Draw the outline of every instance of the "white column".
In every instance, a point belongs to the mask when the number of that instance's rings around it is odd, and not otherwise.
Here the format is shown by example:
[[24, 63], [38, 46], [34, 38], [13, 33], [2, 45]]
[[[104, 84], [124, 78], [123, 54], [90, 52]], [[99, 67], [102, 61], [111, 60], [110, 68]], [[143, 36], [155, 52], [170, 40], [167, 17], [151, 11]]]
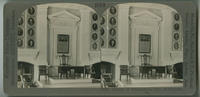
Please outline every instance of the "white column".
[[118, 10], [118, 42], [119, 55], [116, 56], [118, 56], [117, 58], [119, 59], [115, 59], [115, 70], [114, 79], [115, 81], [119, 81], [120, 77], [120, 65], [127, 65], [131, 64], [129, 62], [129, 52], [130, 54], [129, 49], [129, 7], [128, 5], [124, 5], [122, 4], [117, 7], [119, 7]]
[[78, 37], [78, 54], [79, 52], [78, 60], [77, 64], [81, 65], [85, 65], [89, 64], [89, 56], [88, 56], [90, 45], [90, 21], [89, 23], [90, 19], [90, 10], [86, 10], [82, 9], [83, 10], [80, 10], [81, 15], [81, 19], [79, 28]]
[[118, 14], [118, 42], [119, 40], [118, 44], [119, 42], [118, 47], [120, 48], [118, 48], [120, 52], [119, 61], [117, 63], [121, 65], [129, 65], [129, 53], [130, 55], [129, 48], [129, 40], [130, 42], [129, 37], [129, 6], [127, 5], [123, 5], [123, 4], [119, 6], [118, 11], [119, 11]]

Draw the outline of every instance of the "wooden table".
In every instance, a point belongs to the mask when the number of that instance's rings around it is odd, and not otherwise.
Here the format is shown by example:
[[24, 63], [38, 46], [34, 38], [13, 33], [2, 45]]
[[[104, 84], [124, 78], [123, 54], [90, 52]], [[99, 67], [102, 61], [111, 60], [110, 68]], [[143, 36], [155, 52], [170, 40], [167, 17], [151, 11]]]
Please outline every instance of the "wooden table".
[[[70, 72], [70, 75], [73, 73], [74, 78], [75, 80], [76, 73], [83, 73], [84, 78], [85, 76], [85, 66], [78, 66], [64, 65], [55, 65], [50, 67], [58, 67], [58, 74], [60, 74], [60, 72], [62, 77], [62, 74], [66, 74], [66, 78], [67, 76]], [[75, 71], [73, 72], [70, 71], [73, 70]], [[58, 75], [58, 76], [59, 76], [60, 75]]]
[[148, 75], [150, 71], [152, 76], [152, 70], [156, 70], [156, 73], [162, 74], [163, 72], [165, 75], [165, 79], [167, 76], [167, 70], [166, 66], [158, 66], [149, 65], [145, 66], [139, 66], [139, 72], [142, 73], [142, 78], [143, 76], [143, 74], [147, 74]]

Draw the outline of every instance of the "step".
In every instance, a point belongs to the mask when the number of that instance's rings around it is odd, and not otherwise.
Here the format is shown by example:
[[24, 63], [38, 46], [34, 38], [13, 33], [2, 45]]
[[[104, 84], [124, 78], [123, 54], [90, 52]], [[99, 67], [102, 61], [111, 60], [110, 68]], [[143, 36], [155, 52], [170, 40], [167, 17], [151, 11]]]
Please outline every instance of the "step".
[[130, 79], [131, 83], [139, 83], [137, 84], [142, 83], [153, 83], [151, 84], [158, 83], [173, 83], [173, 79], [132, 79], [131, 77], [131, 81]]
[[57, 79], [49, 78], [49, 83], [52, 84], [74, 84], [83, 83], [81, 84], [86, 83], [92, 83], [92, 79]]
[[44, 85], [43, 88], [99, 88], [102, 86], [98, 83], [90, 83], [84, 84], [86, 83], [82, 84], [81, 83], [77, 84], [54, 84], [48, 85]]

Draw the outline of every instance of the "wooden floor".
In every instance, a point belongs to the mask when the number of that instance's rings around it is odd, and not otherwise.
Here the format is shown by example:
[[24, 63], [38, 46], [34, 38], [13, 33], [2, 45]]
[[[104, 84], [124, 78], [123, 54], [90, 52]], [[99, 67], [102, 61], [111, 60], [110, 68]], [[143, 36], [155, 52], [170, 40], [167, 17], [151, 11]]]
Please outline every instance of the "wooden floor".
[[[92, 79], [55, 79], [49, 78], [49, 81], [46, 81], [42, 80], [41, 79], [40, 84], [42, 84], [42, 88], [101, 88], [101, 84], [99, 83], [92, 83]], [[183, 87], [183, 83], [173, 83], [173, 79], [132, 79], [132, 78], [128, 80], [124, 78], [125, 79], [121, 79], [123, 80], [119, 82], [123, 84], [123, 86], [118, 88], [129, 88], [146, 87]]]

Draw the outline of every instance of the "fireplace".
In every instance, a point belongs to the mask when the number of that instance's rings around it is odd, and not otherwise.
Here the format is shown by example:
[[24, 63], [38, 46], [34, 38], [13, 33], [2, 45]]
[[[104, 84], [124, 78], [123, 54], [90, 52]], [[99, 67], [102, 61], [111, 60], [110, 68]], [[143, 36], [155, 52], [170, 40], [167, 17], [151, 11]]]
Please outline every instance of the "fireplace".
[[[34, 65], [30, 63], [26, 62], [24, 62], [20, 61], [19, 63], [18, 61], [18, 81], [23, 81], [24, 85], [24, 87], [30, 87], [28, 86], [32, 85], [34, 78]], [[18, 86], [21, 87], [23, 86]]]
[[115, 64], [109, 62], [101, 61], [103, 62], [96, 63], [92, 65], [92, 78], [97, 79], [102, 79], [100, 78], [104, 75], [111, 75], [111, 79], [114, 80], [115, 68]]

